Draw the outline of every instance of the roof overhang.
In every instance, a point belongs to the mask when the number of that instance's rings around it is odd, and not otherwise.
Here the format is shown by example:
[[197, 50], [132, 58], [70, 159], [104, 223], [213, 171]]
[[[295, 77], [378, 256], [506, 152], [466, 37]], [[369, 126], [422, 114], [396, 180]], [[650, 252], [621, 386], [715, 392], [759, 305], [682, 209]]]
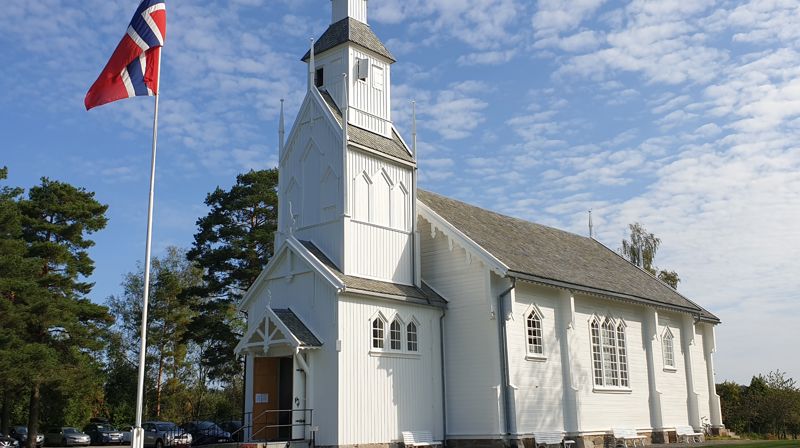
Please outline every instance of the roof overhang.
[[[258, 318], [255, 325], [250, 325], [248, 330], [237, 345], [234, 352], [238, 355], [247, 353], [265, 356], [274, 355], [279, 356], [284, 355], [288, 352], [296, 352], [302, 349], [312, 349], [322, 347], [320, 342], [310, 343], [301, 341], [270, 307], [266, 307]], [[311, 332], [306, 327], [305, 331]]]
[[703, 317], [697, 309], [670, 304], [665, 303], [641, 297], [601, 289], [547, 278], [525, 273], [513, 271], [509, 271], [507, 275], [510, 277], [537, 284], [554, 287], [609, 299], [619, 300], [640, 305], [645, 304], [657, 308], [691, 314], [699, 320], [716, 324], [721, 321]]
[[475, 256], [480, 260], [492, 271], [503, 277], [509, 275], [509, 267], [484, 248], [477, 243], [462, 232], [452, 224], [438, 214], [423, 202], [418, 200], [417, 205], [418, 214], [428, 221], [431, 225], [431, 231], [432, 235], [438, 230], [442, 231], [451, 241], [455, 240], [461, 246], [466, 250], [469, 256]]

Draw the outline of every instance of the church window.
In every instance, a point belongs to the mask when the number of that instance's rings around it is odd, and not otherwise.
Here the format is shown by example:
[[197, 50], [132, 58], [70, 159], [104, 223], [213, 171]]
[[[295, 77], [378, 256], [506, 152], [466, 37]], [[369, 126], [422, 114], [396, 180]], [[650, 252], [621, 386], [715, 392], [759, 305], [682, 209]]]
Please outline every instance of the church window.
[[390, 346], [391, 350], [402, 350], [402, 323], [397, 318], [392, 321], [390, 328]]
[[410, 322], [407, 326], [407, 348], [409, 352], [418, 352], [418, 339], [417, 326], [414, 322]]
[[315, 79], [314, 79], [316, 88], [317, 87], [322, 87], [324, 84], [324, 69], [321, 67], [316, 69], [315, 74]]
[[619, 359], [619, 368], [620, 386], [625, 388], [629, 387], [627, 352], [624, 323], [620, 322], [617, 326], [617, 344]]
[[604, 384], [607, 386], [619, 386], [618, 365], [617, 340], [615, 326], [613, 321], [607, 317], [602, 327], [602, 342], [604, 369]]
[[624, 321], [617, 322], [609, 316], [601, 322], [596, 316], [590, 323], [590, 327], [592, 350], [592, 366], [595, 387], [630, 388], [625, 327]]
[[675, 369], [674, 341], [673, 334], [668, 327], [662, 337], [662, 347], [664, 367], [670, 369]]
[[542, 322], [541, 317], [536, 309], [534, 309], [527, 315], [526, 319], [527, 351], [529, 355], [537, 356], [541, 356], [544, 354], [543, 343]]
[[593, 361], [594, 384], [598, 386], [603, 386], [603, 365], [600, 346], [601, 347], [599, 323], [596, 319], [591, 322], [592, 357]]
[[372, 72], [373, 88], [383, 91], [385, 82], [384, 79], [384, 72], [383, 68], [377, 65], [372, 65]]
[[375, 349], [384, 349], [385, 324], [382, 318], [376, 317], [372, 323], [372, 347]]

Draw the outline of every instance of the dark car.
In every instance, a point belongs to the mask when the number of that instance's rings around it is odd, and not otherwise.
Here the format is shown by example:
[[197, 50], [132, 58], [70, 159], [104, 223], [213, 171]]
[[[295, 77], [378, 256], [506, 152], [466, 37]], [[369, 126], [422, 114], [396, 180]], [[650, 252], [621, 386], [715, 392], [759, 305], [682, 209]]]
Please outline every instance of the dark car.
[[194, 446], [219, 443], [225, 443], [234, 442], [230, 433], [221, 428], [213, 422], [209, 421], [193, 421], [185, 423], [181, 426], [184, 430], [192, 435], [192, 445]]
[[91, 443], [95, 445], [122, 444], [123, 442], [123, 432], [118, 430], [108, 423], [92, 422], [84, 427], [83, 432], [89, 435], [91, 439]]
[[8, 436], [6, 436], [1, 433], [0, 434], [0, 448], [17, 448], [19, 447], [19, 443], [15, 438]]
[[[9, 435], [17, 440], [21, 446], [25, 445], [28, 438], [28, 430], [26, 426], [13, 426], [10, 430]], [[44, 440], [44, 435], [40, 433], [36, 435], [36, 447], [42, 447]]]
[[220, 424], [220, 428], [229, 433], [234, 440], [238, 442], [242, 442], [244, 437], [244, 429], [243, 425], [241, 421], [227, 421]]

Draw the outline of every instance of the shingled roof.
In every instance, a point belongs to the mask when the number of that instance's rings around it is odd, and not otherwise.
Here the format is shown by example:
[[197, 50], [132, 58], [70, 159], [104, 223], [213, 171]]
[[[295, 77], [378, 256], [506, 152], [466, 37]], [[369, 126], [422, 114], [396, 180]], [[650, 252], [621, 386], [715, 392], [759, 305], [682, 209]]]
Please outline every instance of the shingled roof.
[[277, 316], [297, 339], [302, 347], [321, 347], [322, 343], [314, 334], [300, 319], [294, 312], [289, 309], [272, 309], [273, 313]]
[[418, 190], [418, 199], [436, 213], [508, 267], [509, 275], [597, 294], [627, 299], [653, 305], [661, 305], [695, 314], [706, 320], [719, 322], [718, 318], [682, 295], [647, 272], [643, 271], [597, 241], [593, 239], [520, 219], [506, 216], [430, 192]]
[[[374, 133], [353, 125], [348, 126], [348, 136], [351, 142], [367, 147], [392, 157], [398, 159], [408, 162], [415, 163], [414, 159], [397, 133], [392, 129], [392, 140], [381, 135]], [[320, 93], [339, 124], [341, 127], [342, 121], [342, 114], [332, 97], [326, 90], [320, 90]]]
[[[368, 25], [352, 18], [348, 17], [330, 25], [320, 38], [314, 43], [314, 50], [315, 54], [320, 54], [341, 44], [348, 42], [352, 42], [362, 47], [386, 58], [392, 62], [396, 62], [396, 60], [371, 29]], [[300, 59], [304, 62], [310, 60], [310, 50]]]
[[300, 243], [341, 280], [345, 285], [345, 291], [358, 292], [375, 293], [414, 303], [436, 306], [442, 308], [446, 307], [447, 301], [434, 291], [427, 285], [423, 282], [420, 288], [413, 286], [352, 276], [343, 274], [329, 258], [313, 243], [309, 241], [300, 241]]

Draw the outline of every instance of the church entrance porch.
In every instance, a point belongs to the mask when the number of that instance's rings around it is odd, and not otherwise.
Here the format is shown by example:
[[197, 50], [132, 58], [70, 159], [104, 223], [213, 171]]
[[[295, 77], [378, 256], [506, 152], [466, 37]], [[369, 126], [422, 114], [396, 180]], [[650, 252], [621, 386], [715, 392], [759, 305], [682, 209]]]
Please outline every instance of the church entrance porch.
[[307, 403], [307, 386], [313, 373], [310, 367], [310, 351], [320, 348], [322, 344], [295, 313], [288, 309], [273, 309], [266, 307], [260, 316], [255, 319], [237, 347], [237, 352], [248, 356], [251, 369], [246, 381], [245, 418], [245, 437], [248, 442], [296, 441], [313, 439], [313, 411]]

